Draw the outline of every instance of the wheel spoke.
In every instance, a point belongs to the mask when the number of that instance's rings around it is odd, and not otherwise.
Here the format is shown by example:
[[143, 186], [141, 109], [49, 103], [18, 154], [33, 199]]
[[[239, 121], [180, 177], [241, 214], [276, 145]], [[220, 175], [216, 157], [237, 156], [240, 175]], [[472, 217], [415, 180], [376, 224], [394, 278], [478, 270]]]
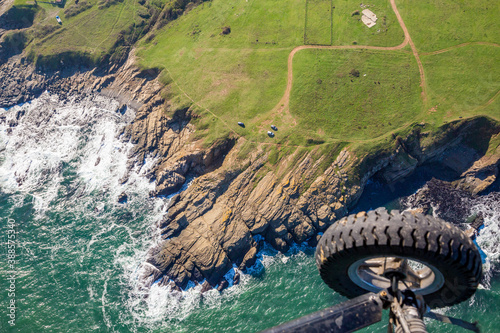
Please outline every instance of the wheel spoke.
[[434, 282], [435, 277], [431, 269], [422, 263], [400, 257], [380, 257], [378, 258], [373, 258], [362, 261], [359, 264], [356, 271], [359, 279], [365, 283], [379, 289], [390, 288], [391, 282], [384, 274], [387, 270], [398, 271], [402, 272], [406, 278], [401, 282], [399, 288], [404, 289], [407, 287], [415, 291], [421, 289], [426, 288]]

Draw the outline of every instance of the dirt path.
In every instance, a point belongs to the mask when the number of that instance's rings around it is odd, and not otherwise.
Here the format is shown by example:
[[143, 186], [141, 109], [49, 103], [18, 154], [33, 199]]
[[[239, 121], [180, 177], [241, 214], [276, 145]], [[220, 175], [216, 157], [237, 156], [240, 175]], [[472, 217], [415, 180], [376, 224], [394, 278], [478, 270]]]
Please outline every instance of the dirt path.
[[417, 62], [420, 74], [420, 85], [422, 89], [422, 97], [424, 104], [424, 106], [427, 101], [427, 96], [426, 81], [423, 66], [419, 56], [416, 48], [411, 38], [403, 20], [398, 10], [394, 0], [390, 0], [391, 5], [404, 32], [405, 36], [407, 36], [408, 40], [414, 56]]
[[485, 45], [489, 46], [500, 47], [500, 44], [498, 44], [490, 42], [466, 42], [468, 43], [464, 43], [446, 48], [444, 49], [431, 52], [422, 53], [421, 55], [425, 56], [430, 55], [435, 55], [447, 52], [452, 50], [470, 45]]
[[492, 98], [479, 108], [480, 109], [486, 108], [488, 106], [494, 102], [500, 94], [500, 89]]
[[419, 68], [422, 91], [422, 98], [426, 101], [425, 77], [424, 74], [423, 67], [415, 46], [412, 41], [408, 31], [400, 14], [397, 8], [394, 0], [390, 0], [391, 5], [395, 13], [399, 23], [404, 33], [405, 39], [400, 45], [392, 47], [384, 47], [372, 46], [356, 45], [334, 46], [325, 46], [305, 45], [294, 48], [289, 55], [288, 60], [288, 69], [287, 86], [284, 94], [278, 105], [273, 109], [280, 113], [284, 110], [288, 110], [290, 96], [293, 80], [293, 60], [294, 56], [298, 51], [306, 49], [328, 49], [332, 50], [341, 49], [362, 49], [375, 50], [390, 51], [399, 50], [405, 47], [409, 43], [412, 49], [412, 52], [416, 59]]
[[[285, 92], [279, 103], [272, 110], [281, 113], [284, 111], [288, 113], [287, 115], [291, 117], [293, 122], [297, 124], [289, 112], [289, 103], [293, 80], [293, 58], [298, 51], [306, 49], [327, 49], [331, 50], [350, 49], [364, 49], [369, 50], [392, 51], [401, 50], [409, 44], [418, 66], [420, 77], [420, 85], [422, 89], [421, 97], [425, 105], [427, 101], [427, 95], [426, 80], [423, 66], [418, 52], [411, 38], [408, 30], [396, 6], [395, 0], [390, 0], [391, 6], [404, 33], [404, 41], [399, 45], [391, 47], [385, 47], [361, 45], [328, 46], [306, 45], [295, 47], [290, 53], [288, 57], [287, 68], [288, 72], [287, 77], [287, 84]], [[451, 50], [469, 45], [487, 45], [500, 47], [499, 44], [487, 42], [470, 42], [457, 45], [444, 49], [432, 52], [422, 53], [422, 55], [433, 55], [443, 53]], [[191, 98], [174, 80], [174, 82], [184, 95], [194, 103], [211, 114], [215, 117], [223, 122], [237, 137], [241, 137], [235, 130], [231, 129], [231, 126], [207, 108], [202, 106]], [[500, 95], [499, 91], [482, 107], [488, 106]], [[361, 142], [370, 140], [351, 140], [351, 142]], [[259, 142], [263, 144], [274, 144], [276, 143]]]

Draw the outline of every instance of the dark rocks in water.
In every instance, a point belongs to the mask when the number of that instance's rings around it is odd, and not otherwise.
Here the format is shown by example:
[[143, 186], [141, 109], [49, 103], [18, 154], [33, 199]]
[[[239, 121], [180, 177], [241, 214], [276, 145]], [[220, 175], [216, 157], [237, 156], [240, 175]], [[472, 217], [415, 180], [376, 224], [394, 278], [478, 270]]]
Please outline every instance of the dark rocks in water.
[[25, 110], [20, 110], [16, 112], [16, 120], [20, 120], [21, 117], [24, 116], [25, 112]]
[[101, 159], [99, 156], [96, 160], [95, 165], [96, 166], [100, 163]]
[[123, 105], [120, 105], [118, 109], [115, 111], [118, 113], [123, 114], [121, 115], [125, 114], [126, 110], [127, 112], [127, 105], [125, 104], [121, 104]]
[[126, 203], [128, 199], [128, 195], [124, 192], [123, 192], [119, 195], [118, 199], [118, 203], [122, 204]]
[[249, 267], [250, 267], [255, 264], [256, 260], [257, 251], [257, 247], [251, 247], [245, 255], [239, 267], [239, 269], [243, 269]]
[[123, 185], [124, 184], [129, 180], [129, 176], [127, 172], [126, 174], [119, 179], [118, 182]]
[[238, 272], [236, 272], [233, 279], [233, 285], [236, 285], [240, 283], [240, 273]]
[[229, 286], [229, 282], [224, 278], [223, 278], [220, 283], [217, 289], [220, 292], [227, 288]]
[[205, 281], [202, 285], [202, 287], [200, 293], [202, 294], [208, 291], [213, 289], [213, 288], [208, 281]]
[[182, 292], [180, 291], [182, 291], [180, 287], [178, 287], [175, 283], [171, 281], [169, 284], [170, 287], [172, 291]]
[[161, 271], [156, 268], [155, 266], [149, 264], [145, 264], [143, 268], [144, 269], [143, 274], [142, 280], [145, 282], [148, 287], [150, 286], [156, 281], [160, 278], [162, 278], [162, 281], [167, 281], [169, 277], [162, 276], [162, 275]]
[[482, 213], [480, 212], [476, 215], [472, 217], [474, 218], [473, 220], [470, 224], [471, 228], [478, 230], [484, 225], [484, 218]]
[[449, 222], [456, 223], [463, 223], [469, 217], [472, 204], [473, 195], [466, 191], [461, 189], [457, 189], [452, 183], [433, 178], [425, 184], [425, 186], [416, 193], [405, 200], [408, 207], [421, 210], [425, 214], [429, 214], [433, 212], [439, 217]]

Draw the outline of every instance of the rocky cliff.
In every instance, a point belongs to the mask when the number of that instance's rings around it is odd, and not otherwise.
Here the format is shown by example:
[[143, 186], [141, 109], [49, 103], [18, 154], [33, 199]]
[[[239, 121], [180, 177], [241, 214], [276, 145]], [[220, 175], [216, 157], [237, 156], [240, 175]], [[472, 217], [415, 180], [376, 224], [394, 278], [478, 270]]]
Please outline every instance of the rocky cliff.
[[498, 138], [500, 130], [499, 122], [483, 117], [457, 121], [435, 129], [428, 129], [426, 124], [415, 124], [404, 137], [395, 135], [382, 138], [378, 144], [364, 150], [358, 146], [341, 144], [312, 147], [277, 147], [288, 152], [277, 159], [271, 157], [270, 146], [249, 142], [241, 136], [218, 141], [207, 149], [193, 139], [194, 128], [190, 123], [190, 109], [170, 110], [172, 106], [162, 98], [162, 87], [156, 79], [157, 71], [142, 71], [133, 66], [133, 53], [122, 67], [103, 70], [70, 69], [66, 72], [42, 73], [16, 56], [0, 67], [0, 106], [8, 106], [29, 100], [46, 90], [63, 96], [99, 93], [118, 99], [122, 104], [118, 113], [129, 107], [136, 110], [135, 120], [122, 133], [124, 139], [135, 143], [135, 149], [129, 163], [143, 163], [147, 156], [154, 156], [158, 161], [149, 175], [156, 183], [156, 189], [152, 195], [170, 194], [178, 190], [190, 174], [198, 176], [187, 190], [172, 198], [167, 214], [159, 223], [164, 241], [151, 251], [144, 266], [144, 280], [147, 285], [161, 278], [161, 284], [172, 283], [184, 288], [189, 281], [207, 281], [211, 286], [224, 285], [223, 275], [235, 265], [243, 269], [254, 263], [259, 245], [259, 240], [263, 239], [280, 251], [287, 251], [292, 244], [306, 242], [315, 246], [321, 232], [337, 219], [345, 215], [359, 198], [368, 179], [374, 176], [391, 183], [409, 175], [420, 165], [430, 162], [438, 162], [454, 171], [459, 179], [456, 186], [475, 194], [484, 191], [497, 177], [500, 158], [500, 147], [489, 144]]
[[500, 154], [499, 147], [489, 148], [491, 138], [498, 135], [500, 128], [498, 123], [490, 119], [480, 117], [472, 119], [457, 121], [433, 130], [426, 130], [425, 124], [416, 125], [406, 138], [394, 137], [379, 148], [365, 153], [347, 147], [322, 171], [326, 155], [315, 156], [315, 149], [299, 157], [299, 149], [281, 160], [273, 167], [269, 168], [268, 153], [261, 147], [257, 147], [248, 159], [239, 162], [237, 153], [245, 143], [243, 138], [239, 139], [220, 168], [195, 180], [190, 188], [173, 198], [168, 213], [160, 224], [164, 241], [160, 246], [151, 250], [145, 277], [147, 281], [154, 281], [162, 277], [162, 284], [171, 279], [180, 287], [184, 287], [189, 280], [206, 280], [213, 286], [223, 282], [223, 276], [234, 264], [243, 269], [254, 262], [258, 245], [255, 240], [263, 238], [279, 251], [286, 251], [294, 243], [309, 242], [312, 246], [316, 243], [319, 234], [337, 219], [345, 215], [351, 206], [358, 200], [368, 179], [375, 176], [391, 183], [409, 175], [420, 165], [431, 162], [441, 164], [457, 174], [459, 186], [475, 194], [487, 188], [497, 176]]

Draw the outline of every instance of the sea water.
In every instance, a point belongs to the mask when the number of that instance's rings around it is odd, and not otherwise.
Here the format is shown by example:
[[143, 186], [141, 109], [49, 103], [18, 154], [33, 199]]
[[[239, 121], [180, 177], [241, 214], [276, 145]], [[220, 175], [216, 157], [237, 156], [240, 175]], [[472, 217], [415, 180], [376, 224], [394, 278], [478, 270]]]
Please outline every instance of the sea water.
[[[145, 290], [139, 282], [141, 268], [148, 250], [160, 241], [157, 223], [166, 210], [170, 198], [149, 198], [149, 192], [155, 187], [146, 176], [155, 159], [130, 167], [132, 145], [121, 140], [120, 132], [135, 116], [130, 108], [125, 114], [117, 113], [118, 102], [99, 96], [90, 96], [61, 101], [56, 94], [45, 93], [40, 97], [28, 103], [0, 111], [0, 167], [1, 289], [0, 332], [255, 332], [347, 300], [327, 287], [320, 278], [314, 263], [314, 248], [296, 244], [287, 254], [280, 253], [267, 246], [260, 252], [257, 264], [241, 276], [241, 283], [222, 292], [212, 291], [200, 294], [200, 286], [191, 285], [186, 291], [176, 292], [156, 284]], [[500, 332], [496, 323], [500, 304], [499, 247], [499, 228], [500, 206], [494, 193], [480, 199], [472, 209], [486, 213], [485, 227], [478, 240], [488, 257], [486, 277], [476, 295], [467, 302], [441, 312], [471, 321], [479, 321], [484, 332]], [[419, 178], [393, 190], [375, 182], [369, 185], [357, 209], [369, 209], [383, 205], [397, 209], [399, 196], [410, 194], [423, 184]], [[429, 332], [462, 332], [459, 328], [439, 323], [429, 323]], [[366, 328], [364, 332], [386, 332], [386, 318], [379, 324]], [[8, 261], [9, 246], [14, 242], [16, 260], [11, 267]], [[15, 320], [11, 322], [9, 305], [12, 299], [15, 303]], [[124, 192], [129, 196], [126, 203], [118, 204], [118, 196]], [[9, 229], [15, 229], [16, 239], [9, 243]], [[13, 274], [16, 281], [8, 280]]]

